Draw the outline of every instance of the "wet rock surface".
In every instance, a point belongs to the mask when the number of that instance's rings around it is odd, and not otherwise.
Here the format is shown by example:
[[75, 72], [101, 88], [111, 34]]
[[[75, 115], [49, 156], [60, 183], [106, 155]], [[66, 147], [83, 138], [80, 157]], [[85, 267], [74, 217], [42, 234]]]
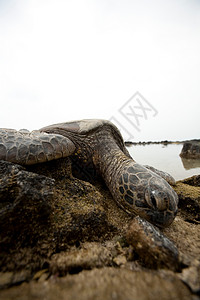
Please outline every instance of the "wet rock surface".
[[54, 161], [27, 168], [0, 160], [0, 299], [155, 299], [200, 299], [200, 232], [199, 213], [200, 189], [198, 176], [177, 183], [174, 187], [179, 197], [179, 212], [171, 226], [160, 231], [156, 227], [137, 217], [130, 217], [116, 205], [104, 183], [100, 180], [91, 183], [73, 177], [69, 158]]

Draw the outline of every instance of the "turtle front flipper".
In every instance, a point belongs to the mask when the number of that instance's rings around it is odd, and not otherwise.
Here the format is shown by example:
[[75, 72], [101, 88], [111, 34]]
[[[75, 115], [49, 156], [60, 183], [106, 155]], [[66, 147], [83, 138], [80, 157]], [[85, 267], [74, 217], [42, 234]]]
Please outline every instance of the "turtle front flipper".
[[176, 183], [175, 179], [168, 173], [157, 169], [151, 166], [145, 165], [144, 167], [150, 170], [164, 179], [171, 185], [175, 185]]
[[75, 151], [75, 146], [71, 140], [61, 135], [57, 134], [48, 134], [43, 132], [35, 131], [30, 132], [27, 130], [22, 130], [18, 131], [13, 129], [8, 129], [2, 128], [0, 131], [0, 160], [4, 160], [22, 165], [31, 165], [48, 161], [71, 155]]

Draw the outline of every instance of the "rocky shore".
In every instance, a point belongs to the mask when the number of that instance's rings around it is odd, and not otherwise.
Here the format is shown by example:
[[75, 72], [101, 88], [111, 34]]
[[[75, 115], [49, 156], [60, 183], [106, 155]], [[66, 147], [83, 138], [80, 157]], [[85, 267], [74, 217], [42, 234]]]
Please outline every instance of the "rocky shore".
[[160, 145], [158, 144], [162, 145], [177, 144], [184, 144], [185, 141], [171, 141], [166, 140], [162, 141], [149, 141], [145, 142], [145, 141], [134, 142], [130, 141], [126, 141], [125, 144], [127, 147], [135, 145], [144, 145], [142, 146], [149, 145]]
[[177, 141], [179, 140], [175, 141], [164, 140], [162, 141], [146, 141], [148, 142], [142, 141], [137, 142], [127, 141], [125, 142], [126, 146], [139, 145], [148, 145], [159, 144], [163, 145], [178, 144], [182, 144], [184, 145], [185, 143], [196, 144], [194, 143], [199, 144], [200, 142], [200, 140], [199, 139], [195, 139], [193, 140], [189, 140]]
[[179, 197], [179, 212], [171, 226], [161, 230], [138, 217], [131, 217], [117, 206], [104, 183], [98, 178], [87, 179], [87, 174], [80, 174], [79, 178], [75, 177], [75, 169], [68, 157], [26, 168], [0, 160], [0, 298], [5, 300], [10, 299], [39, 299], [73, 299], [78, 300], [91, 299], [131, 299], [187, 299], [195, 300], [200, 299], [200, 175], [176, 183], [174, 188]]

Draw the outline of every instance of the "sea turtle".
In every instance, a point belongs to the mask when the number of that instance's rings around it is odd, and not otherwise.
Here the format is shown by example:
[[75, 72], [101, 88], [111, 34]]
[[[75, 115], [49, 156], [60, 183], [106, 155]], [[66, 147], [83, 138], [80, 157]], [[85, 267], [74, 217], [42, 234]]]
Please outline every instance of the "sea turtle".
[[36, 164], [42, 162], [62, 157], [71, 156], [73, 160], [78, 161], [79, 165], [85, 166], [89, 168], [93, 168], [99, 172], [104, 180], [117, 204], [129, 214], [136, 214], [144, 218], [160, 227], [165, 227], [171, 224], [177, 214], [178, 196], [166, 180], [173, 182], [173, 178], [169, 175], [150, 167], [144, 167], [133, 160], [126, 148], [122, 137], [116, 126], [109, 121], [103, 120], [90, 119], [56, 124], [45, 127], [38, 131], [28, 132], [25, 130], [17, 131], [9, 129], [0, 129], [0, 159], [6, 160], [24, 165]]

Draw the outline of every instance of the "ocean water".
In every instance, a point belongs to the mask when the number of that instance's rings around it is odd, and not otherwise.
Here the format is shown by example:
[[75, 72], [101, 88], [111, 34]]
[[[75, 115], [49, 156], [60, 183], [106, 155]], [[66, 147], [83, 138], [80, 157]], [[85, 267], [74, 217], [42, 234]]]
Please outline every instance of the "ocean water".
[[179, 155], [183, 146], [182, 144], [170, 144], [166, 145], [158, 144], [152, 144], [148, 145], [134, 145], [127, 147], [128, 150], [133, 159], [139, 163], [145, 165], [149, 165], [154, 167], [160, 170], [165, 171], [171, 174], [176, 180], [180, 180], [191, 176], [200, 174], [200, 159], [182, 159]]

